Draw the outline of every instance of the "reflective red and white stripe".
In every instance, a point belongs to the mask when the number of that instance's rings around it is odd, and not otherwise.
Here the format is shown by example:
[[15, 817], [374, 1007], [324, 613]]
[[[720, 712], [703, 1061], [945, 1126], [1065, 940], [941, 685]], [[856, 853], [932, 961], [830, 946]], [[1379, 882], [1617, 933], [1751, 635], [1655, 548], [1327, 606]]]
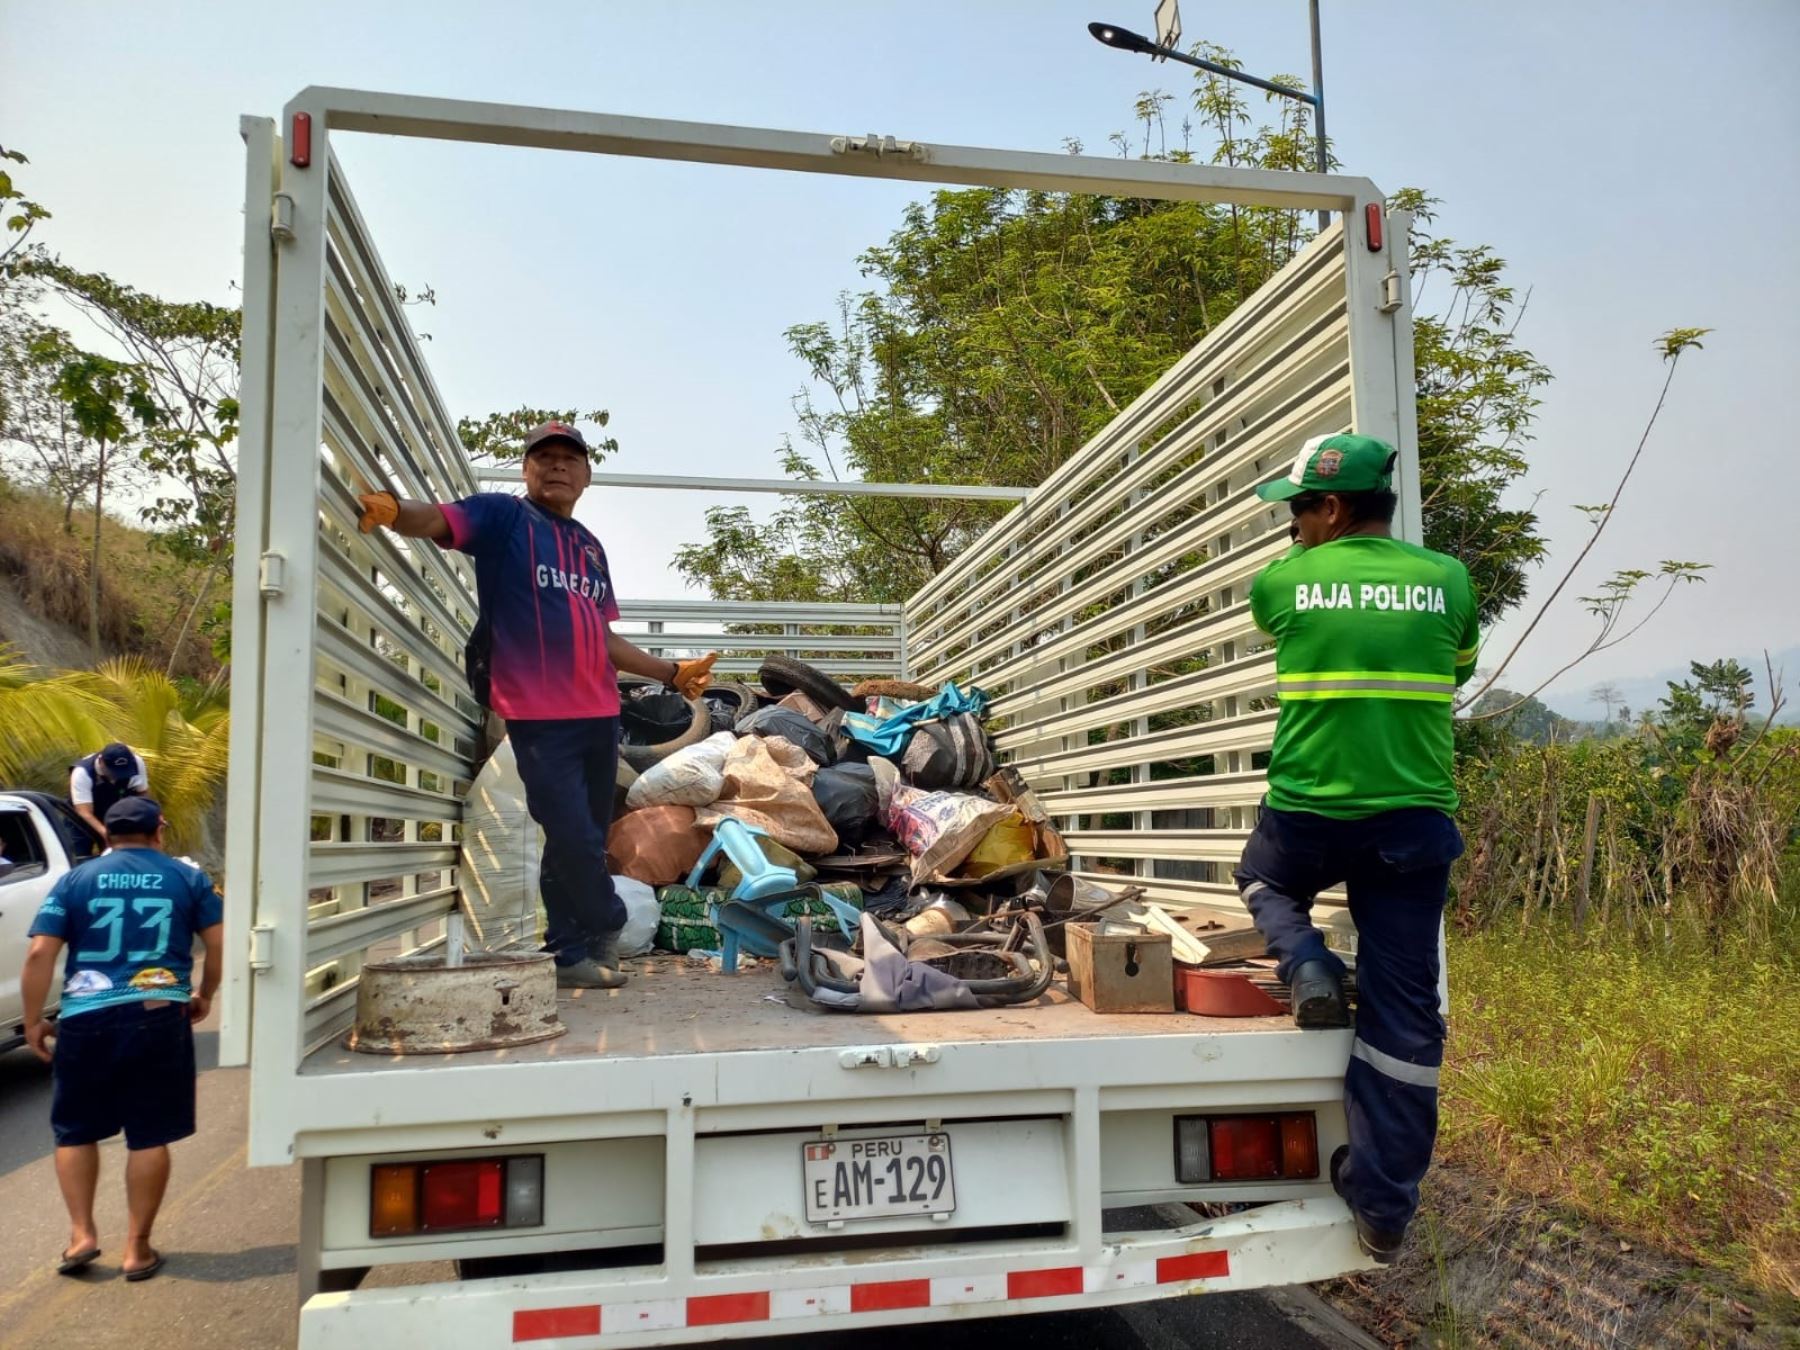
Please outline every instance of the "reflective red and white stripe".
[[514, 1311], [512, 1341], [524, 1342], [935, 1307], [1029, 1300], [1222, 1278], [1229, 1275], [1229, 1253], [1220, 1250], [1094, 1267], [1073, 1266], [998, 1273], [701, 1296], [679, 1299], [582, 1305]]

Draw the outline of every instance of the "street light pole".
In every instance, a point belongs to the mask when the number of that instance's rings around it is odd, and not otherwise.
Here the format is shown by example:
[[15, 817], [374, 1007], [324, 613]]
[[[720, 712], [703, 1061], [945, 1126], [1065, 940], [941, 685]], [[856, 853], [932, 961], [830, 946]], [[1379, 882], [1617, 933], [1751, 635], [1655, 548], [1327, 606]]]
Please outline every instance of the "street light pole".
[[[1322, 79], [1322, 54], [1319, 0], [1309, 0], [1311, 50], [1313, 73], [1313, 109], [1315, 126], [1317, 170], [1322, 174], [1329, 172]], [[1329, 212], [1321, 209], [1318, 214], [1318, 227], [1322, 233], [1329, 225]]]
[[[1322, 79], [1322, 53], [1318, 0], [1309, 0], [1313, 70], [1313, 92], [1309, 94], [1196, 57], [1115, 25], [1093, 21], [1088, 26], [1090, 34], [1104, 45], [1120, 50], [1146, 55], [1154, 59], [1171, 60], [1311, 106], [1314, 113], [1317, 169], [1322, 174], [1330, 172], [1326, 142]], [[1330, 212], [1322, 210], [1318, 214], [1319, 227], [1322, 232], [1329, 224]]]

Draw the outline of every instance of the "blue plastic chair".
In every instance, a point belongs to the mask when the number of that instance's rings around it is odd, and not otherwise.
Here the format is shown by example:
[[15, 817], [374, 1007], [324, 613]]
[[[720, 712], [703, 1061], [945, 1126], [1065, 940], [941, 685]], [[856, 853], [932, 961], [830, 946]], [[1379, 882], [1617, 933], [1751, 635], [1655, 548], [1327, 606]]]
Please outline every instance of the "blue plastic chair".
[[739, 952], [772, 959], [778, 956], [781, 944], [795, 935], [794, 921], [774, 911], [796, 900], [813, 899], [822, 901], [836, 917], [846, 937], [853, 940], [860, 926], [862, 911], [854, 905], [828, 893], [816, 884], [809, 883], [785, 892], [770, 894], [753, 901], [730, 898], [714, 904], [711, 912], [721, 936], [723, 971], [728, 974], [736, 973]]
[[722, 850], [737, 867], [742, 878], [730, 895], [729, 899], [752, 901], [763, 895], [792, 890], [800, 883], [793, 869], [772, 864], [755, 842], [756, 837], [767, 837], [767, 831], [727, 816], [715, 826], [713, 837], [688, 877], [687, 886], [696, 890], [708, 866]]
[[770, 958], [777, 956], [780, 942], [793, 935], [793, 924], [771, 910], [808, 894], [825, 902], [842, 924], [846, 935], [855, 935], [862, 911], [815, 886], [802, 887], [794, 870], [771, 863], [755, 841], [758, 836], [767, 837], [767, 831], [727, 816], [715, 826], [714, 835], [689, 876], [687, 886], [696, 891], [710, 862], [722, 851], [738, 868], [742, 878], [723, 903], [714, 902], [711, 913], [721, 933], [723, 972], [736, 974], [739, 951]]

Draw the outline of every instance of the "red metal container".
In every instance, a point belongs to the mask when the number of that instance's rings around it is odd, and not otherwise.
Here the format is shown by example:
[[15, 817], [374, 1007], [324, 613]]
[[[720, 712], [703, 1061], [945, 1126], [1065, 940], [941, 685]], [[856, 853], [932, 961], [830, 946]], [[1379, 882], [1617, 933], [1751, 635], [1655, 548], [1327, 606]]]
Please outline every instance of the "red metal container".
[[1261, 988], [1243, 971], [1230, 969], [1210, 969], [1178, 962], [1175, 966], [1176, 1003], [1178, 1007], [1195, 1014], [1223, 1017], [1247, 1017], [1285, 1014], [1289, 1009]]

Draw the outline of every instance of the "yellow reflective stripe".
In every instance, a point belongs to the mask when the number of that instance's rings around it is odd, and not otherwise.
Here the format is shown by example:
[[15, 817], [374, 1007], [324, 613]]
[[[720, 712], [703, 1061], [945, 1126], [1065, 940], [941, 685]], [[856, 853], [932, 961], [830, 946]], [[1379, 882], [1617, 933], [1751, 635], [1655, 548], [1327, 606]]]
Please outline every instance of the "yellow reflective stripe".
[[1400, 693], [1417, 693], [1431, 695], [1448, 695], [1455, 687], [1453, 681], [1412, 681], [1381, 679], [1357, 679], [1353, 680], [1318, 680], [1280, 687], [1278, 692], [1284, 695], [1345, 691], [1370, 691]]
[[1466, 664], [1475, 660], [1479, 652], [1479, 645], [1459, 650], [1455, 655], [1455, 660], [1458, 665]]
[[1454, 684], [1454, 675], [1440, 672], [1430, 673], [1382, 670], [1340, 670], [1333, 671], [1277, 673], [1278, 683], [1358, 680], [1372, 680]]
[[1453, 687], [1442, 692], [1408, 689], [1357, 688], [1351, 689], [1283, 689], [1278, 691], [1278, 697], [1283, 701], [1315, 701], [1333, 699], [1387, 699], [1452, 703], [1455, 696]]

